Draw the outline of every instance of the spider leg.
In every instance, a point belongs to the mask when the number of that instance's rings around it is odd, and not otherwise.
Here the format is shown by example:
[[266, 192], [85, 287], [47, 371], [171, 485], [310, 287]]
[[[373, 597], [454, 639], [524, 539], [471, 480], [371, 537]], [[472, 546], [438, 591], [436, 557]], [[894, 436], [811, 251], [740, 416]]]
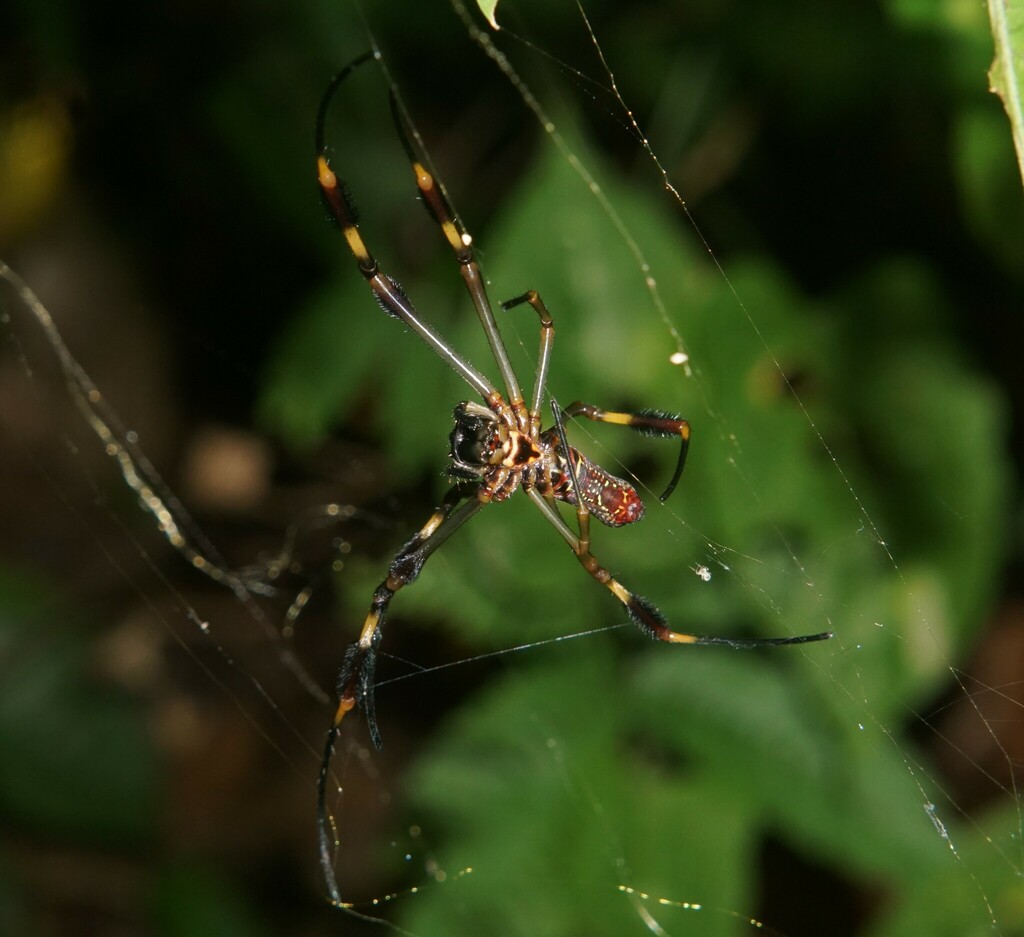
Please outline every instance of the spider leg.
[[[570, 477], [576, 490], [576, 509], [579, 534], [575, 534], [564, 521], [553, 504], [531, 487], [526, 493], [566, 541], [585, 570], [598, 582], [607, 587], [624, 606], [634, 624], [646, 634], [656, 640], [672, 643], [703, 645], [726, 645], [736, 648], [800, 644], [823, 640], [832, 637], [831, 631], [816, 634], [773, 638], [735, 638], [691, 634], [673, 631], [662, 612], [649, 600], [632, 592], [620, 583], [601, 565], [590, 549], [589, 517], [590, 511], [581, 495], [575, 467]], [[556, 427], [563, 451], [568, 454], [569, 448], [561, 414], [556, 402], [551, 401]], [[567, 411], [586, 405], [576, 403], [570, 406]]]
[[377, 650], [381, 641], [382, 629], [390, 601], [401, 588], [415, 581], [427, 559], [460, 527], [488, 503], [476, 497], [478, 486], [461, 484], [450, 489], [440, 505], [420, 530], [403, 545], [390, 564], [387, 577], [376, 589], [359, 639], [347, 648], [337, 682], [338, 704], [334, 720], [328, 732], [318, 778], [317, 816], [320, 862], [332, 902], [341, 905], [332, 863], [334, 844], [326, 808], [327, 783], [336, 740], [344, 717], [357, 706], [363, 708], [373, 745], [380, 750], [381, 739], [375, 716], [374, 697], [374, 676]]
[[540, 410], [546, 385], [554, 336], [553, 320], [543, 301], [535, 290], [530, 290], [525, 293], [501, 304], [503, 310], [508, 310], [524, 303], [531, 305], [539, 316], [541, 325], [540, 346], [534, 388], [530, 406], [531, 428], [533, 432], [539, 432], [541, 419]]
[[[337, 682], [339, 704], [335, 716], [334, 725], [338, 727], [347, 713], [358, 706], [363, 709], [374, 746], [379, 749], [381, 741], [375, 717], [373, 690], [376, 654], [390, 601], [400, 589], [415, 581], [427, 559], [463, 524], [487, 503], [476, 496], [478, 485], [461, 484], [453, 487], [422, 528], [402, 546], [390, 564], [387, 576], [375, 590], [359, 639], [347, 649]], [[466, 501], [468, 488], [474, 494]]]
[[523, 405], [522, 392], [513, 369], [487, 294], [483, 278], [472, 247], [472, 238], [465, 230], [448, 202], [443, 183], [430, 172], [425, 158], [421, 158], [413, 144], [419, 139], [393, 88], [390, 93], [390, 103], [397, 131], [408, 156], [418, 190], [431, 216], [440, 227], [445, 239], [460, 265], [460, 270], [507, 390], [508, 401], [515, 409]]
[[628, 426], [643, 435], [666, 437], [679, 437], [681, 441], [680, 453], [671, 480], [663, 493], [658, 497], [663, 503], [674, 491], [681, 476], [685, 464], [690, 438], [690, 428], [688, 422], [677, 415], [655, 410], [647, 409], [634, 413], [606, 411], [587, 403], [576, 401], [562, 411], [561, 416], [564, 419], [581, 416], [593, 421]]
[[359, 231], [355, 205], [343, 182], [332, 169], [325, 141], [325, 124], [329, 105], [336, 90], [354, 69], [377, 56], [376, 52], [368, 51], [355, 59], [334, 76], [327, 88], [320, 103], [316, 131], [317, 175], [324, 203], [341, 231], [362, 275], [367, 281], [383, 311], [405, 323], [490, 404], [500, 402], [500, 395], [493, 383], [461, 356], [430, 326], [421, 319], [418, 312], [397, 282], [381, 271], [377, 260], [367, 247]]
[[534, 489], [528, 489], [527, 494], [545, 517], [566, 541], [585, 570], [598, 582], [605, 586], [625, 607], [632, 622], [651, 638], [669, 643], [700, 645], [723, 645], [740, 648], [801, 644], [824, 640], [832, 637], [832, 632], [822, 632], [817, 634], [767, 638], [737, 638], [676, 632], [671, 629], [663, 613], [650, 601], [626, 588], [605, 569], [590, 550], [588, 510], [576, 509], [580, 523], [580, 535], [575, 534], [564, 521], [554, 506]]

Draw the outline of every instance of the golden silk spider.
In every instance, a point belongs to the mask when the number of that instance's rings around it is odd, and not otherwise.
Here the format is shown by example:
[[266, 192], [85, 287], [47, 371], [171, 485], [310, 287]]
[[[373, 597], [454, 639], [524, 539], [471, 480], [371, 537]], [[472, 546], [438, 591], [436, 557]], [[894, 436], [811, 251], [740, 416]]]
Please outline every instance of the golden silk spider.
[[[684, 468], [690, 436], [689, 423], [676, 415], [648, 408], [634, 413], [609, 411], [578, 401], [561, 410], [552, 398], [553, 425], [545, 431], [540, 424], [554, 335], [553, 320], [538, 292], [532, 289], [500, 305], [503, 310], [529, 304], [540, 320], [540, 348], [531, 398], [527, 404], [510, 362], [469, 238], [448, 203], [442, 187], [415, 152], [393, 89], [389, 98], [396, 127], [410, 160], [418, 192], [454, 255], [502, 379], [504, 392], [449, 345], [422, 317], [402, 288], [382, 270], [362, 239], [352, 198], [332, 168], [325, 143], [326, 114], [335, 91], [357, 67], [380, 55], [370, 50], [346, 65], [330, 82], [320, 103], [316, 131], [317, 176], [323, 200], [381, 309], [410, 328], [479, 395], [483, 402], [465, 401], [456, 405], [450, 441], [450, 476], [457, 481], [421, 529], [400, 548], [373, 597], [358, 640], [347, 648], [337, 681], [338, 708], [327, 736], [318, 779], [318, 822], [320, 863], [333, 904], [342, 905], [332, 865], [333, 841], [326, 808], [326, 789], [334, 747], [344, 716], [357, 707], [363, 710], [373, 744], [379, 749], [381, 741], [374, 710], [374, 667], [388, 607], [396, 592], [417, 579], [425, 562], [450, 536], [486, 505], [505, 500], [522, 490], [565, 541], [585, 571], [614, 595], [637, 627], [653, 639], [676, 644], [751, 647], [803, 644], [830, 638], [831, 632], [776, 638], [729, 638], [675, 632], [654, 604], [626, 588], [603, 567], [591, 551], [590, 517], [612, 528], [634, 523], [644, 516], [644, 505], [635, 487], [601, 468], [567, 443], [564, 420], [576, 417], [625, 426], [645, 435], [679, 439], [681, 447], [674, 473], [660, 500], [664, 501], [674, 490]], [[577, 530], [571, 529], [555, 507], [559, 500], [575, 507]]]

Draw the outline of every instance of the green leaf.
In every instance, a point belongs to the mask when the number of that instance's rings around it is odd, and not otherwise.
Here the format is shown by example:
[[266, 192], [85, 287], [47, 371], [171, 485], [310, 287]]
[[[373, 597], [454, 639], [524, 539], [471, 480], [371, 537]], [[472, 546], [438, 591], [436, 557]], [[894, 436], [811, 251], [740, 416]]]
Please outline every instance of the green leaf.
[[[683, 902], [728, 908], [742, 906], [751, 886], [744, 873], [754, 848], [749, 813], [728, 792], [698, 775], [669, 777], [635, 750], [631, 755], [624, 713], [606, 689], [617, 684], [614, 657], [593, 647], [543, 664], [525, 667], [492, 684], [442, 735], [414, 778], [416, 797], [426, 817], [444, 818], [447, 835], [434, 844], [433, 857], [448, 874], [471, 865], [473, 871], [454, 882], [421, 891], [405, 925], [422, 935], [499, 933], [513, 935], [586, 933], [596, 937], [645, 932], [636, 901], [623, 887], [668, 900], [649, 904], [649, 912], [666, 928], [685, 925], [696, 913], [675, 905]], [[701, 915], [702, 935], [734, 934], [732, 918], [709, 911]], [[686, 853], [675, 853], [681, 840], [690, 844]], [[453, 900], [460, 914], [450, 914]]]
[[1020, 804], [1008, 803], [974, 816], [968, 829], [948, 831], [937, 822], [937, 839], [946, 845], [947, 859], [934, 876], [900, 892], [901, 897], [894, 908], [865, 933], [865, 937], [916, 937], [926, 934], [930, 937], [987, 937], [993, 933], [1016, 934], [1024, 932], [1024, 885], [1018, 875], [1011, 874], [1007, 864], [1013, 865], [1020, 854]]
[[1014, 4], [1006, 0], [988, 0], [989, 17], [996, 50], [995, 57], [989, 72], [990, 89], [1000, 96], [1009, 119], [1020, 170], [1024, 182], [1024, 13], [1019, 4]]
[[802, 660], [767, 660], [761, 655], [723, 649], [696, 649], [682, 656], [649, 653], [635, 674], [635, 708], [630, 712], [652, 745], [665, 745], [680, 757], [697, 758], [722, 791], [731, 791], [736, 801], [756, 808], [763, 825], [777, 827], [803, 848], [871, 876], [914, 877], [944, 860], [946, 851], [920, 806], [922, 797], [896, 747], [873, 724], [862, 729], [823, 718], [811, 670], [813, 651], [809, 649]]
[[500, 29], [496, 19], [495, 11], [499, 0], [477, 0], [477, 5], [494, 30]]
[[[341, 276], [316, 294], [293, 322], [276, 350], [258, 407], [260, 421], [295, 447], [305, 447], [320, 441], [345, 415], [345, 411], [363, 385], [385, 371], [387, 343], [401, 336], [400, 324], [376, 311], [363, 281], [358, 276]], [[350, 317], [344, 314], [347, 309], [357, 309], [364, 313], [358, 332], [353, 329]]]

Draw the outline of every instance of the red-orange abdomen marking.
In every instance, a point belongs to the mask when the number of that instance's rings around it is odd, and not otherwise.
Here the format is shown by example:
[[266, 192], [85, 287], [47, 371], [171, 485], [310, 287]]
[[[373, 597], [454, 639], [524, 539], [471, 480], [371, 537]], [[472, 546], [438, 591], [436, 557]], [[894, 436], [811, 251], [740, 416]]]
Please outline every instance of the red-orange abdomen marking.
[[[572, 458], [582, 499], [593, 516], [607, 526], [620, 527], [639, 521], [644, 515], [645, 507], [641, 498], [633, 486], [601, 468], [576, 450], [572, 449]], [[563, 497], [568, 503], [576, 503], [573, 488], [570, 482]]]

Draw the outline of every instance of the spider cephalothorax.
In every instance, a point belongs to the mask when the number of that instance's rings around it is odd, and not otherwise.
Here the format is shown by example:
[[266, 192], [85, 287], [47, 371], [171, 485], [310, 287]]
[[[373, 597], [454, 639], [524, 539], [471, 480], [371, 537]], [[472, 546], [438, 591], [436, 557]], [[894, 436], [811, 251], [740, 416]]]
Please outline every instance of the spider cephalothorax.
[[[591, 515], [607, 526], [618, 527], [639, 521], [645, 514], [643, 500], [632, 485], [606, 471], [575, 448], [562, 446], [557, 427], [541, 432], [537, 421], [529, 420], [511, 430], [496, 411], [472, 402], [461, 402], [453, 412], [455, 423], [450, 438], [452, 464], [449, 471], [453, 478], [480, 481], [479, 499], [498, 502], [506, 500], [518, 489], [536, 490], [541, 496], [577, 505], [577, 491]], [[577, 401], [562, 414], [562, 418], [595, 409]], [[679, 418], [657, 413], [658, 418], [672, 423], [673, 436], [678, 432]], [[636, 416], [650, 421], [652, 413]]]
[[494, 409], [471, 402], [462, 402], [454, 410], [455, 425], [450, 436], [452, 466], [450, 472], [455, 478], [480, 479], [491, 500], [504, 501], [522, 484], [534, 485], [537, 470], [547, 461], [536, 432], [531, 429], [529, 417], [523, 412], [524, 418], [504, 418], [509, 407], [503, 400], [496, 403]]
[[[689, 441], [689, 424], [677, 415], [654, 410], [615, 413], [579, 401], [562, 410], [550, 399], [555, 426], [543, 431], [540, 424], [554, 335], [553, 318], [534, 289], [501, 305], [506, 310], [527, 303], [540, 319], [540, 344], [534, 390], [527, 404], [511, 366], [471, 243], [449, 205], [442, 187], [415, 152], [405, 126], [407, 119], [392, 89], [391, 104], [396, 125], [410, 159], [418, 192], [454, 254], [502, 379], [504, 392], [458, 353], [423, 319], [403, 290], [383, 272], [361, 237], [352, 200], [331, 167], [324, 142], [325, 115], [334, 91], [355, 67], [379, 55], [369, 51], [348, 65], [332, 80], [320, 104], [316, 139], [318, 180], [325, 203], [380, 307], [413, 331], [479, 394], [484, 403], [462, 402], [454, 411], [455, 425], [450, 435], [451, 474], [457, 481], [424, 525], [398, 552], [372, 599], [359, 639], [347, 649], [337, 683], [338, 707], [327, 737], [318, 783], [318, 818], [322, 869], [334, 904], [341, 903], [333, 871], [330, 827], [326, 811], [326, 786], [334, 744], [344, 715], [361, 705], [375, 746], [381, 745], [373, 707], [374, 667], [388, 605], [396, 592], [416, 579], [427, 559], [460, 527], [488, 503], [504, 501], [521, 489], [570, 547], [582, 567], [620, 602], [633, 622], [650, 637], [670, 643], [729, 645], [735, 647], [805, 643], [830, 637], [829, 633], [764, 639], [738, 639], [674, 632], [654, 604], [624, 587], [598, 561], [590, 549], [590, 516], [613, 528], [640, 521], [645, 507], [634, 486], [612, 475], [567, 443], [565, 423], [574, 418], [627, 426], [644, 435], [679, 439], [680, 449], [676, 469], [660, 500], [670, 496], [683, 470]], [[572, 529], [558, 512], [557, 501], [574, 505], [577, 530]]]

